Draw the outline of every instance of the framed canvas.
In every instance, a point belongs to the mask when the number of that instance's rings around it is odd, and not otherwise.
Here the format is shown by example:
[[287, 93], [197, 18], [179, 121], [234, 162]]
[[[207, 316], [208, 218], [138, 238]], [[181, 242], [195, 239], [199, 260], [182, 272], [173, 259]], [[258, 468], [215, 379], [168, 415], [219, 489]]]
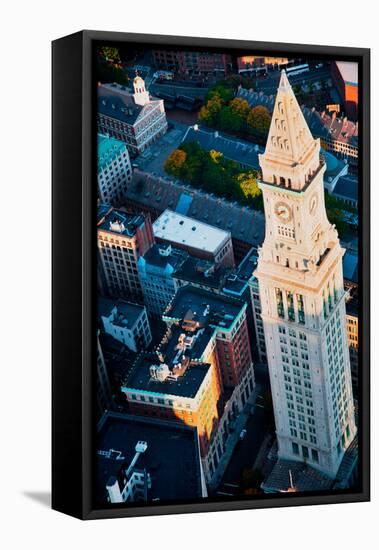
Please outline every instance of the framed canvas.
[[52, 508], [83, 519], [365, 501], [369, 500], [369, 410], [369, 292], [370, 53], [367, 49], [85, 31], [53, 41], [53, 392]]

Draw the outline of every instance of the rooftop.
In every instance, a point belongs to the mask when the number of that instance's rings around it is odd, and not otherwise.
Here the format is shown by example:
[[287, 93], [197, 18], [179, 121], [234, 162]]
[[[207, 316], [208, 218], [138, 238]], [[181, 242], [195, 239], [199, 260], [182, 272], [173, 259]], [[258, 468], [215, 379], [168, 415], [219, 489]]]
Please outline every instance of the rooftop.
[[331, 153], [321, 149], [321, 153], [325, 160], [325, 164], [326, 168], [324, 175], [324, 181], [331, 181], [343, 171], [347, 169], [346, 162], [339, 159]]
[[223, 290], [224, 292], [240, 296], [244, 292], [248, 285], [249, 280], [252, 276], [255, 269], [256, 269], [258, 256], [257, 255], [257, 251], [255, 248], [251, 248], [251, 249], [244, 258], [239, 265], [235, 272], [229, 275], [225, 282]]
[[246, 242], [252, 245], [261, 245], [264, 238], [265, 221], [263, 213], [245, 206], [239, 205], [194, 188], [179, 181], [175, 181], [168, 177], [161, 177], [151, 173], [138, 171], [134, 173], [132, 180], [127, 190], [127, 196], [129, 200], [161, 212], [166, 209], [174, 210], [187, 215], [196, 220], [231, 233], [233, 238]]
[[[169, 265], [176, 269], [180, 267], [189, 255], [184, 250], [173, 247], [162, 243], [160, 244], [155, 244], [144, 254], [143, 259], [148, 265], [163, 269], [165, 269]], [[160, 253], [166, 249], [166, 254]]]
[[99, 172], [108, 166], [113, 160], [126, 151], [125, 143], [115, 139], [115, 138], [98, 134], [97, 139], [97, 168]]
[[358, 283], [358, 273], [359, 275], [358, 266], [358, 254], [348, 249], [343, 256], [343, 274], [344, 278], [354, 283]]
[[338, 195], [340, 198], [349, 200], [358, 201], [358, 177], [351, 175], [346, 175], [340, 177], [333, 191], [333, 195]]
[[179, 288], [171, 303], [164, 314], [164, 318], [182, 320], [191, 318], [193, 323], [197, 322], [201, 325], [208, 325], [212, 327], [217, 327], [221, 329], [230, 329], [233, 324], [244, 308], [245, 304], [234, 299], [221, 295], [206, 291], [190, 285]]
[[135, 104], [133, 94], [127, 87], [114, 83], [110, 84], [103, 84], [98, 87], [98, 112], [103, 115], [113, 118], [132, 125], [135, 123], [139, 115], [142, 110], [141, 106]]
[[292, 475], [293, 485], [296, 492], [302, 492], [330, 490], [333, 485], [333, 480], [309, 465], [302, 462], [279, 459], [275, 464], [270, 474], [263, 482], [262, 487], [266, 492], [280, 492], [290, 490], [290, 471]]
[[102, 223], [102, 222], [107, 214], [111, 211], [113, 207], [111, 205], [102, 203], [104, 204], [102, 204], [98, 205], [97, 212], [97, 224]]
[[98, 299], [98, 310], [100, 316], [109, 317], [114, 309], [116, 308], [116, 313], [113, 324], [126, 328], [132, 328], [138, 320], [145, 308], [143, 306], [120, 299], [114, 300], [99, 296]]
[[155, 237], [174, 243], [188, 246], [195, 249], [206, 251], [212, 253], [217, 253], [230, 236], [230, 233], [192, 218], [167, 209], [161, 215], [153, 224], [153, 229]]
[[136, 443], [141, 440], [147, 442], [147, 450], [139, 456], [135, 468], [139, 470], [146, 468], [151, 477], [152, 484], [147, 496], [148, 501], [157, 500], [162, 501], [178, 499], [178, 495], [183, 499], [193, 499], [202, 497], [201, 474], [196, 430], [187, 426], [133, 416], [114, 413], [106, 413], [99, 423], [96, 445], [97, 454], [96, 459], [96, 502], [103, 507], [107, 502], [106, 484], [111, 477], [120, 477], [124, 470], [128, 468], [135, 454]]
[[[301, 109], [308, 126], [314, 137], [329, 138], [355, 146], [358, 146], [358, 123], [350, 121], [345, 117], [341, 118], [330, 115], [324, 111], [320, 113], [316, 110], [302, 105]], [[272, 113], [275, 102], [275, 95], [266, 96], [262, 91], [258, 92], [251, 90], [240, 88], [238, 92], [237, 96], [247, 100], [250, 106], [254, 107], [258, 105], [263, 105]]]
[[336, 65], [345, 83], [350, 84], [356, 86], [358, 85], [358, 63], [354, 62], [336, 61]]
[[98, 230], [107, 231], [124, 235], [128, 237], [132, 237], [135, 235], [136, 229], [144, 224], [145, 220], [143, 215], [130, 214], [122, 210], [112, 208], [110, 207], [107, 211], [104, 204], [99, 206], [98, 212], [102, 214], [98, 219]]
[[248, 166], [253, 169], [259, 170], [259, 161], [258, 154], [263, 153], [264, 149], [258, 145], [236, 139], [228, 135], [223, 134], [217, 131], [213, 131], [203, 128], [196, 124], [194, 126], [190, 126], [183, 138], [183, 143], [194, 142], [198, 142], [201, 147], [208, 151], [215, 150], [222, 153], [226, 159], [235, 161], [242, 165]]
[[224, 281], [230, 271], [231, 270], [223, 267], [216, 268], [212, 262], [202, 259], [196, 258], [190, 255], [175, 271], [173, 275], [174, 278], [192, 283], [202, 284], [215, 289], [221, 289]]
[[[191, 398], [196, 396], [203, 382], [210, 367], [208, 363], [185, 361], [182, 355], [177, 367], [174, 369], [173, 357], [174, 353], [178, 355], [178, 350], [174, 350], [178, 342], [177, 338], [178, 334], [175, 330], [174, 338], [170, 340], [171, 345], [166, 354], [163, 351], [163, 356], [167, 358], [167, 362], [163, 363], [157, 353], [143, 353], [139, 355], [129, 374], [122, 385], [123, 388], [152, 393]], [[151, 367], [159, 367], [164, 365], [168, 365], [170, 372], [166, 369], [168, 376], [164, 379], [160, 379], [152, 377]], [[209, 341], [209, 333], [207, 339], [207, 344]]]

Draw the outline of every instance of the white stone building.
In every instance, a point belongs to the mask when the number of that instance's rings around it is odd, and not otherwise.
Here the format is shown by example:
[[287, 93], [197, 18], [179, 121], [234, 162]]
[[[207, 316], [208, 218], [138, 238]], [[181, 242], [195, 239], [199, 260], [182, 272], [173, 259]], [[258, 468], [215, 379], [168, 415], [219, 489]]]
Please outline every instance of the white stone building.
[[284, 71], [282, 71], [265, 152], [260, 158], [261, 178], [259, 185], [263, 194], [266, 223], [265, 241], [259, 251], [258, 265], [255, 275], [258, 279], [275, 418], [279, 459], [304, 461], [332, 478], [336, 475], [345, 451], [354, 439], [356, 431], [349, 356], [346, 329], [345, 295], [342, 270], [342, 259], [344, 251], [341, 247], [336, 229], [328, 222], [324, 201], [323, 176], [326, 167], [320, 157], [320, 143], [311, 134]]

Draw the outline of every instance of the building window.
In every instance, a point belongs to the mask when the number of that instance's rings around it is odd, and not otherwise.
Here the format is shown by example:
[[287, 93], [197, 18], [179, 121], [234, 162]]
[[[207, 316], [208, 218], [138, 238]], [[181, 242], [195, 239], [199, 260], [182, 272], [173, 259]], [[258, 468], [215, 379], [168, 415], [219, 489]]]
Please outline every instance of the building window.
[[288, 319], [291, 321], [295, 321], [294, 301], [292, 292], [288, 291], [286, 293], [287, 302], [288, 314]]
[[292, 442], [292, 450], [293, 454], [298, 455], [299, 455], [299, 447], [297, 443], [296, 442]]
[[302, 295], [298, 294], [297, 297], [298, 316], [298, 320], [300, 324], [305, 324], [304, 304], [303, 297]]
[[312, 460], [317, 463], [319, 462], [319, 460], [318, 451], [313, 449], [312, 450]]
[[282, 318], [284, 318], [284, 310], [283, 299], [283, 295], [282, 291], [278, 288], [275, 289], [276, 295], [276, 299], [278, 316]]

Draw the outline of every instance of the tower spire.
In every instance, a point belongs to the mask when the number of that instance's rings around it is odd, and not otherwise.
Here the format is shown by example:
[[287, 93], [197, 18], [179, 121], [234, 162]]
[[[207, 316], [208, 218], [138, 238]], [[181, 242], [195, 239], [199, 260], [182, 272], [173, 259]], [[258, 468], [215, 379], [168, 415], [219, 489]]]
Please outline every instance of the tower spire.
[[300, 190], [305, 186], [311, 176], [318, 168], [320, 164], [320, 141], [314, 139], [309, 129], [285, 71], [282, 70], [266, 146], [265, 153], [259, 157], [263, 175], [263, 182], [282, 184], [293, 189]]

